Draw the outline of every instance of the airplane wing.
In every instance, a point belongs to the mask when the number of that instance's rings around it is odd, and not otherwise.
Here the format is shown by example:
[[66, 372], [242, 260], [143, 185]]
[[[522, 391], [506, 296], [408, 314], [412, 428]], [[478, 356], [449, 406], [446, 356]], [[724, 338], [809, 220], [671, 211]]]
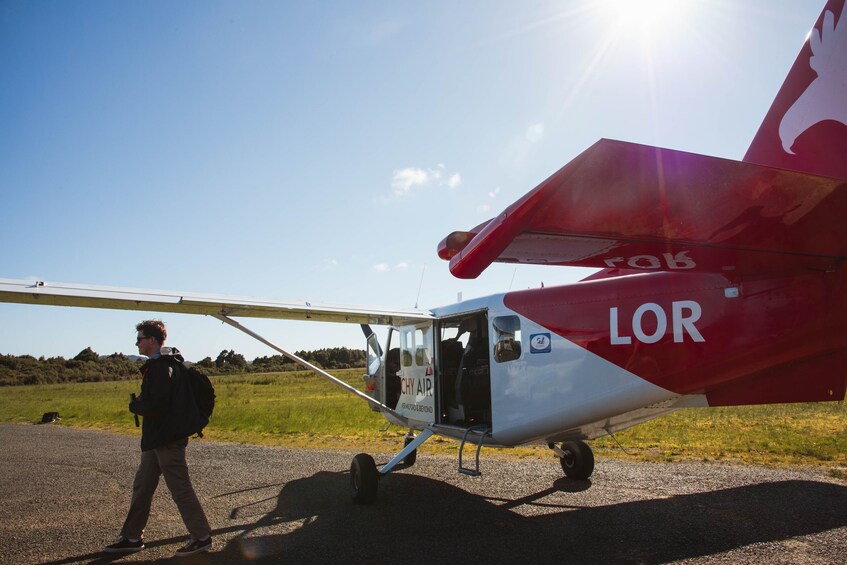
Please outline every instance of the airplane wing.
[[288, 302], [266, 299], [233, 297], [153, 290], [6, 279], [0, 279], [0, 302], [114, 309], [168, 312], [217, 316], [266, 318], [385, 325], [409, 321], [428, 320], [434, 318], [430, 312], [418, 309], [391, 309], [323, 304], [303, 301]]
[[804, 269], [828, 270], [847, 253], [847, 181], [642, 145], [602, 139], [493, 219], [469, 231], [449, 234], [439, 245], [439, 257], [450, 261], [450, 272], [460, 278], [475, 278], [493, 262], [581, 266], [607, 269], [717, 272], [745, 274]]

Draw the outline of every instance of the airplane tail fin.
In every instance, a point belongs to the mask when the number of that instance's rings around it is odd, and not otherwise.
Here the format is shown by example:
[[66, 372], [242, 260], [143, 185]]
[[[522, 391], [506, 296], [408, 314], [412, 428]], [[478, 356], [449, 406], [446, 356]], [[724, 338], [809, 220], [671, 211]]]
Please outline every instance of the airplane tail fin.
[[847, 14], [844, 9], [846, 0], [829, 0], [811, 31], [756, 135], [743, 160], [747, 162], [847, 180]]

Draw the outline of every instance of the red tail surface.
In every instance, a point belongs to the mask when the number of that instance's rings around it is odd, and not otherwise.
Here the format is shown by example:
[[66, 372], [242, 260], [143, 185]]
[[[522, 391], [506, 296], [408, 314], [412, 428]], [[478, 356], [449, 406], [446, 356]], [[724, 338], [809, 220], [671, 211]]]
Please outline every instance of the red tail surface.
[[745, 156], [744, 161], [764, 165], [842, 179], [847, 179], [847, 16], [844, 12], [845, 0], [829, 0], [808, 37]]

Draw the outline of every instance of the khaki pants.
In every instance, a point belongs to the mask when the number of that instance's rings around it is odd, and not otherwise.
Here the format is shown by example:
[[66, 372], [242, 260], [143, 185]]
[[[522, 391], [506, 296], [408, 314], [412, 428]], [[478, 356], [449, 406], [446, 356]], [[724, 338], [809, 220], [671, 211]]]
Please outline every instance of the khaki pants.
[[153, 496], [158, 485], [160, 475], [164, 475], [165, 481], [189, 534], [195, 539], [204, 539], [212, 533], [204, 512], [190, 481], [185, 455], [188, 439], [182, 439], [141, 453], [141, 459], [134, 479], [131, 505], [120, 535], [130, 539], [141, 539], [148, 520]]

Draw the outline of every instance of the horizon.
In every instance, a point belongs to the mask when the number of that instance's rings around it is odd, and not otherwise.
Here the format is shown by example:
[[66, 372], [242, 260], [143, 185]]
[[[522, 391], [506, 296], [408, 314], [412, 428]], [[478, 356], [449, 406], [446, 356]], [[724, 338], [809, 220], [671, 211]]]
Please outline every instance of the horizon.
[[[132, 360], [147, 360], [148, 356], [139, 353], [129, 354], [118, 352], [106, 354], [98, 352], [90, 346], [87, 346], [75, 354], [67, 357], [63, 356], [53, 356], [49, 357], [41, 355], [37, 356], [25, 353], [21, 354], [7, 354], [0, 351], [0, 356], [25, 357], [32, 357], [39, 361], [43, 360], [58, 359], [71, 360], [78, 355], [89, 349], [93, 351], [99, 359], [109, 358], [115, 355], [122, 355]], [[211, 359], [213, 363], [219, 354], [225, 351], [234, 351], [237, 355], [241, 352], [231, 348], [226, 348], [214, 356], [208, 355], [195, 360], [185, 358], [185, 364], [195, 364], [207, 358]], [[277, 351], [267, 355], [260, 355], [253, 357], [244, 356], [247, 364], [253, 364], [255, 360], [259, 358], [280, 357], [285, 357]], [[305, 351], [307, 354], [316, 352], [322, 350], [343, 349], [343, 346], [336, 348], [319, 348], [315, 350], [303, 350], [291, 351], [295, 354]], [[366, 349], [360, 348], [346, 348], [353, 349], [367, 353]], [[293, 363], [295, 362], [286, 358]]]

